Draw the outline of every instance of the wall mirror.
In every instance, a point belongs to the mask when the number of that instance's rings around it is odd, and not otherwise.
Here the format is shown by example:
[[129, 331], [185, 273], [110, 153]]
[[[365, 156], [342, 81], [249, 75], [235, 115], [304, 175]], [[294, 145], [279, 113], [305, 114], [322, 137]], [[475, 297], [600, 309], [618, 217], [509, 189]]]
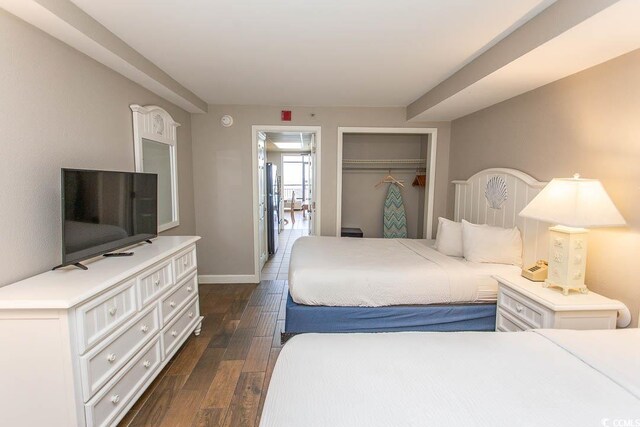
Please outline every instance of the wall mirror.
[[150, 106], [130, 105], [133, 115], [135, 167], [137, 172], [154, 173], [158, 175], [158, 233], [179, 225], [178, 184], [177, 165], [177, 127], [181, 125], [174, 121], [167, 111], [157, 106]]

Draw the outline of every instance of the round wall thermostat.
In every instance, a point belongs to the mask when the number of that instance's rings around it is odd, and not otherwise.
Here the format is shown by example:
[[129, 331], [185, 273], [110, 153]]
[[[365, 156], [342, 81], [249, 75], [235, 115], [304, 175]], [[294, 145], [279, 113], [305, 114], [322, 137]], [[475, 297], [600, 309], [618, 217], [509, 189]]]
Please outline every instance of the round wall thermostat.
[[221, 119], [221, 124], [225, 127], [229, 127], [233, 125], [233, 118], [229, 115], [224, 115]]

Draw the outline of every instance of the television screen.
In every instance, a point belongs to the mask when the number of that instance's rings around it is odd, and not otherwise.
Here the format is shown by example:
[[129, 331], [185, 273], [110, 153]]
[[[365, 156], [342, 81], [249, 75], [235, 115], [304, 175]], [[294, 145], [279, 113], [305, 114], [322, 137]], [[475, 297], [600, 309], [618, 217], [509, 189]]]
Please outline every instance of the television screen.
[[157, 236], [157, 174], [62, 169], [62, 201], [63, 265], [68, 265], [152, 238]]

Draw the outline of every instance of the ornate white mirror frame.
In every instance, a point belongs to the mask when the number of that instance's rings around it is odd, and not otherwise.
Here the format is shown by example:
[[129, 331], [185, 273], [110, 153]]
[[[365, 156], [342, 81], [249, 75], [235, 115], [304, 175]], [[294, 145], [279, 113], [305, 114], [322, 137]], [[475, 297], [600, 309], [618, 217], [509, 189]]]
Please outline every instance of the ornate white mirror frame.
[[[174, 121], [168, 112], [157, 106], [142, 106], [135, 104], [130, 105], [133, 114], [134, 154], [136, 172], [144, 172], [144, 140], [167, 145], [169, 149], [171, 213], [171, 221], [161, 223], [160, 214], [158, 216], [158, 233], [179, 225], [178, 179], [177, 162], [177, 127], [181, 125]], [[160, 190], [158, 196], [158, 204], [162, 204]]]

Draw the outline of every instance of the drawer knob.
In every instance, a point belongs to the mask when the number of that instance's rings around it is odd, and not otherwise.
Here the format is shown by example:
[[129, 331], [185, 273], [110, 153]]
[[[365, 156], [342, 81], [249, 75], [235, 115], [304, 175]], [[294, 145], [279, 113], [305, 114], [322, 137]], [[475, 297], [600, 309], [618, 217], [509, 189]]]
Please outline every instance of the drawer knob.
[[185, 289], [187, 289], [187, 292], [192, 292], [193, 290], [194, 289], [190, 286], [189, 286]]
[[518, 313], [522, 312], [524, 307], [521, 304], [517, 303], [516, 306], [516, 310]]
[[183, 265], [186, 266], [188, 265], [188, 261], [186, 258], [183, 262]]
[[169, 305], [171, 305], [169, 306], [173, 308], [177, 305], [176, 304], [174, 301], [170, 301]]
[[157, 278], [154, 282], [154, 283], [157, 287], [160, 283], [160, 280], [158, 279]]
[[188, 315], [189, 318], [193, 318], [194, 314], [193, 312], [189, 312]]
[[171, 333], [172, 336], [175, 337], [179, 334], [178, 333], [176, 330], [172, 330]]
[[149, 328], [147, 325], [142, 325], [141, 327], [141, 331], [144, 333], [148, 332]]
[[111, 401], [113, 404], [117, 404], [120, 400], [120, 396], [117, 394], [111, 396]]
[[115, 316], [115, 315], [117, 311], [117, 307], [113, 307], [109, 309], [108, 312], [111, 316]]
[[112, 353], [110, 353], [109, 355], [108, 353], [107, 360], [109, 363], [113, 363], [116, 359], [116, 355]]
[[149, 360], [145, 360], [143, 363], [144, 368], [148, 369], [151, 365], [151, 362]]

